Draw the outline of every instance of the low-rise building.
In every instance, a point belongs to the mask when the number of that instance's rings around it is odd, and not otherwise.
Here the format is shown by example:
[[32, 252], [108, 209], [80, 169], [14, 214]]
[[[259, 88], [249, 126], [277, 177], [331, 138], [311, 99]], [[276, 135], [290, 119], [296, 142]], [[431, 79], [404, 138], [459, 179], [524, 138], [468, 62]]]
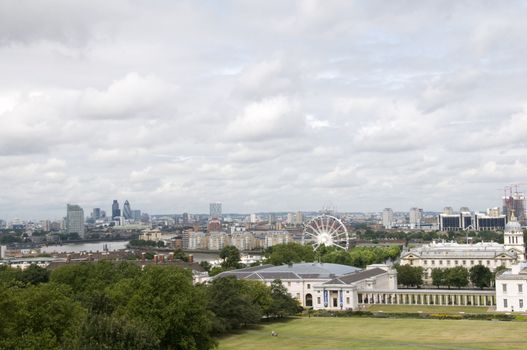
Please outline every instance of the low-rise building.
[[266, 265], [224, 272], [214, 278], [233, 276], [239, 279], [257, 280], [270, 286], [273, 281], [279, 279], [292, 297], [296, 298], [302, 306], [317, 309], [341, 310], [350, 309], [359, 309], [359, 294], [378, 289], [387, 290], [397, 290], [397, 272], [385, 265], [371, 265], [364, 270], [351, 266], [326, 263], [300, 263], [278, 266]]
[[422, 267], [425, 271], [425, 277], [430, 279], [433, 268], [450, 268], [458, 266], [462, 266], [469, 269], [473, 266], [478, 265], [483, 265], [494, 271], [497, 267], [502, 266], [509, 268], [513, 265], [517, 263], [525, 260], [525, 251], [523, 239], [523, 232], [520, 225], [513, 215], [505, 228], [504, 237], [504, 244], [493, 242], [481, 242], [473, 244], [461, 244], [454, 242], [433, 242], [410, 250], [401, 254], [401, 264]]
[[496, 276], [496, 311], [523, 312], [527, 311], [526, 303], [527, 301], [527, 262], [522, 262], [512, 266], [510, 270], [507, 270], [501, 273]]

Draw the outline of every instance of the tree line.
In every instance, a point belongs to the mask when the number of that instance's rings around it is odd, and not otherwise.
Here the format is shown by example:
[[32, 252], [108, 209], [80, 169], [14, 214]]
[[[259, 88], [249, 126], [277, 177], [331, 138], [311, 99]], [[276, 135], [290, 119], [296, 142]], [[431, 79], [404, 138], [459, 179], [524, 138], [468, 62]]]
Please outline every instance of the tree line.
[[112, 263], [104, 262], [65, 265], [50, 272], [35, 265], [24, 271], [0, 266], [0, 348], [8, 350], [15, 349], [69, 349], [77, 350], [114, 349], [210, 349], [216, 346], [215, 337], [225, 332], [259, 322], [264, 318], [282, 317], [297, 313], [300, 309], [298, 302], [290, 296], [279, 280], [274, 281], [270, 287], [257, 281], [237, 280], [233, 277], [218, 278], [208, 285], [193, 285], [191, 272], [180, 268], [167, 266], [148, 266], [143, 269], [136, 264], [129, 262]]
[[[494, 274], [488, 267], [481, 265], [476, 265], [468, 269], [462, 266], [458, 266], [451, 268], [434, 268], [431, 272], [432, 284], [438, 288], [443, 287], [451, 288], [452, 287], [461, 288], [469, 286], [469, 284], [480, 289], [493, 287], [494, 275], [505, 268], [499, 266]], [[424, 268], [420, 267], [416, 267], [408, 265], [396, 265], [398, 283], [407, 287], [421, 287], [423, 283]]]
[[267, 262], [274, 265], [278, 265], [303, 262], [316, 262], [343, 264], [363, 268], [370, 264], [379, 263], [383, 263], [389, 260], [396, 260], [399, 256], [401, 251], [399, 246], [392, 246], [382, 247], [378, 246], [368, 247], [354, 247], [348, 251], [333, 247], [329, 247], [321, 246], [315, 253], [311, 246], [294, 243], [276, 245], [268, 248], [264, 252], [264, 256]]

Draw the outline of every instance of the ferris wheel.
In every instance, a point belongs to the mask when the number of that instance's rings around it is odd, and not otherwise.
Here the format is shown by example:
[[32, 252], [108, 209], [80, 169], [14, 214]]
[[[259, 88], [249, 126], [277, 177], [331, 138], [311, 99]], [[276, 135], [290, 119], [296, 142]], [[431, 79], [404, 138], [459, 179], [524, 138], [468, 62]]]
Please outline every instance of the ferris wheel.
[[332, 246], [346, 250], [349, 248], [349, 237], [348, 232], [344, 224], [337, 218], [333, 216], [325, 214], [322, 214], [310, 220], [304, 228], [302, 242], [304, 244], [312, 244], [315, 251], [323, 244], [327, 247]]

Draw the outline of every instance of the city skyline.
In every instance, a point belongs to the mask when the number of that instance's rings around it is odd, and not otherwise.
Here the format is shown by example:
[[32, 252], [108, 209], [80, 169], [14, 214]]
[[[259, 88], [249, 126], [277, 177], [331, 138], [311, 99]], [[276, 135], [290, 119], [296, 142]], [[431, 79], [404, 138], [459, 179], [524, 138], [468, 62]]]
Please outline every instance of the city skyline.
[[149, 213], [207, 213], [210, 201], [219, 200], [225, 212], [317, 211], [330, 201], [341, 212], [380, 212], [386, 207], [402, 212], [414, 207], [440, 212], [445, 205], [480, 210], [501, 205], [502, 188], [513, 183], [527, 188], [527, 117], [525, 101], [527, 71], [522, 59], [527, 51], [525, 40], [527, 7], [521, 3], [443, 2], [439, 3], [318, 1], [294, 2], [268, 1], [257, 7], [237, 2], [160, 2], [144, 4], [125, 0], [116, 2], [93, 1], [87, 2], [57, 1], [57, 7], [38, 2], [0, 4], [0, 121], [0, 220], [63, 218], [65, 203], [76, 203], [88, 213], [95, 207], [110, 213], [112, 199], [129, 200], [133, 207]]

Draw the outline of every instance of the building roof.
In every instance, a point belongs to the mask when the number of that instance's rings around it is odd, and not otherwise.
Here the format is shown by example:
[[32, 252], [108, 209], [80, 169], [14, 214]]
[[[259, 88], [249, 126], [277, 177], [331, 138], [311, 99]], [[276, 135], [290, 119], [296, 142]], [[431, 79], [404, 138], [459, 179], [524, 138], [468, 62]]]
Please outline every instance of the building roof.
[[323, 284], [329, 285], [338, 284], [347, 284], [347, 285], [369, 278], [377, 276], [388, 272], [380, 268], [375, 268], [367, 270], [361, 271], [346, 275], [333, 279]]
[[434, 242], [411, 250], [402, 254], [401, 258], [403, 259], [412, 255], [424, 259], [433, 259], [448, 258], [455, 259], [472, 258], [491, 259], [503, 254], [506, 257], [514, 258], [515, 254], [506, 250], [504, 245], [496, 242], [481, 242], [473, 244], [461, 244], [453, 242]]
[[297, 263], [299, 264], [279, 265], [281, 266], [265, 265], [223, 272], [216, 276], [219, 277], [234, 276], [240, 279], [263, 279], [268, 280], [273, 279], [330, 279], [339, 276], [343, 276], [361, 271], [361, 269], [351, 266], [327, 263]]

